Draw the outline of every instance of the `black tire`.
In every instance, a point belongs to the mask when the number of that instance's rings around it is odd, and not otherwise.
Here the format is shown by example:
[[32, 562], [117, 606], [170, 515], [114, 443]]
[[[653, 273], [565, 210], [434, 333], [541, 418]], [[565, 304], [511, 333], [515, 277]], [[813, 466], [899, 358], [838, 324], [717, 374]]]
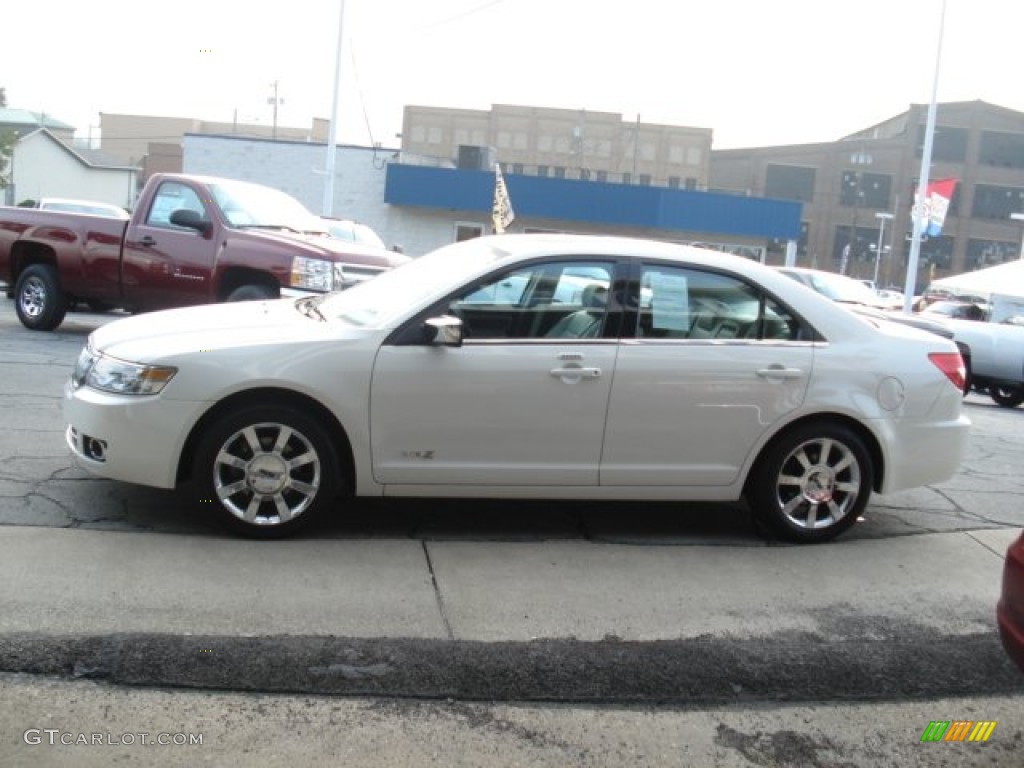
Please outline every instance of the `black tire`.
[[16, 283], [14, 294], [16, 312], [19, 319], [26, 328], [43, 331], [52, 331], [61, 324], [66, 314], [68, 306], [67, 298], [61, 290], [56, 270], [52, 265], [36, 264], [28, 267], [21, 272]]
[[747, 488], [747, 500], [753, 510], [778, 534], [794, 542], [807, 543], [827, 541], [843, 533], [855, 524], [867, 503], [873, 486], [874, 470], [871, 457], [862, 439], [848, 427], [828, 422], [817, 422], [799, 426], [779, 436], [766, 447], [759, 458]]
[[[342, 488], [337, 451], [327, 432], [314, 420], [291, 406], [248, 406], [222, 417], [201, 436], [195, 456], [192, 476], [200, 509], [213, 509], [223, 527], [246, 537], [268, 539], [288, 536], [315, 521], [335, 502]], [[292, 467], [288, 463], [301, 457], [305, 460]]]
[[253, 301], [273, 299], [278, 298], [278, 292], [269, 286], [263, 284], [255, 283], [241, 286], [233, 290], [227, 297], [227, 301], [231, 302], [244, 301]]
[[993, 401], [1002, 407], [1009, 408], [1014, 408], [1024, 403], [1024, 386], [993, 385], [989, 387], [989, 394]]

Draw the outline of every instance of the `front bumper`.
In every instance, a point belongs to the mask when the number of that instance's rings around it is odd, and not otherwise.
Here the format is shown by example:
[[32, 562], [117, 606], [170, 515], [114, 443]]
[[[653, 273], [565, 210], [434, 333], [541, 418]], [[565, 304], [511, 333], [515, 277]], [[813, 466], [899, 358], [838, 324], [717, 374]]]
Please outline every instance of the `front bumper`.
[[1001, 596], [997, 606], [997, 623], [1002, 643], [1007, 653], [1024, 672], [1024, 533], [1020, 538], [1008, 549], [1004, 566]]
[[167, 400], [158, 396], [124, 396], [108, 394], [86, 387], [75, 387], [70, 380], [65, 385], [63, 411], [68, 426], [65, 435], [66, 441], [77, 462], [92, 474], [107, 478], [161, 488], [174, 488], [176, 481], [179, 457], [190, 430], [209, 403]]

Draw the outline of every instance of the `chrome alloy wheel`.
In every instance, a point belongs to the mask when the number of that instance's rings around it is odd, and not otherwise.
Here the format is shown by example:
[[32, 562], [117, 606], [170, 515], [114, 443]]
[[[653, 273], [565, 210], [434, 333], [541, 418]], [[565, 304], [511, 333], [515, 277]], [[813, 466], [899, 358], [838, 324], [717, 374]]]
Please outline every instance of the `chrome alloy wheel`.
[[784, 516], [795, 526], [805, 529], [828, 528], [844, 518], [855, 504], [861, 489], [861, 469], [856, 456], [848, 446], [831, 438], [816, 438], [799, 444], [783, 461], [776, 480], [776, 500]]
[[45, 310], [47, 298], [47, 287], [41, 278], [34, 276], [30, 276], [23, 283], [17, 299], [23, 314], [32, 319], [38, 318]]
[[220, 447], [213, 462], [214, 489], [222, 505], [234, 516], [247, 523], [263, 526], [274, 526], [289, 522], [303, 514], [315, 500], [321, 485], [321, 460], [309, 438], [285, 424], [265, 422], [248, 426], [232, 434]]

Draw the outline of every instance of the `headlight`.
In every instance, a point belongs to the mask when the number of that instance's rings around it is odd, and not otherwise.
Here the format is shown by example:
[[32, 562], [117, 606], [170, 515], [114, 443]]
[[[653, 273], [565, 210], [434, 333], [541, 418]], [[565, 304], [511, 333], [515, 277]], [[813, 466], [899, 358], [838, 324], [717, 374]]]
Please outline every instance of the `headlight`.
[[334, 287], [334, 272], [332, 262], [318, 259], [297, 256], [293, 258], [292, 269], [290, 277], [290, 283], [293, 287], [325, 292], [332, 291]]
[[159, 393], [177, 372], [177, 368], [131, 363], [99, 354], [85, 375], [85, 384], [93, 388], [110, 393], [126, 395], [151, 395]]

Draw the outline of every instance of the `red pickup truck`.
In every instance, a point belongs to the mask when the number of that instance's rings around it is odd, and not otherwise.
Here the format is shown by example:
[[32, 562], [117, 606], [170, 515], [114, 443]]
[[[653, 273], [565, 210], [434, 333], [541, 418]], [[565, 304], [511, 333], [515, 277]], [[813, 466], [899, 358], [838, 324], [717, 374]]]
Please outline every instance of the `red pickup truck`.
[[324, 225], [295, 199], [274, 189], [239, 181], [179, 174], [155, 174], [147, 180], [129, 221], [90, 215], [0, 206], [0, 281], [5, 281], [21, 322], [30, 329], [53, 330], [60, 325], [70, 304], [84, 302], [95, 309], [116, 307], [137, 311], [225, 301], [249, 300], [338, 290], [409, 260], [406, 256], [329, 237]]

